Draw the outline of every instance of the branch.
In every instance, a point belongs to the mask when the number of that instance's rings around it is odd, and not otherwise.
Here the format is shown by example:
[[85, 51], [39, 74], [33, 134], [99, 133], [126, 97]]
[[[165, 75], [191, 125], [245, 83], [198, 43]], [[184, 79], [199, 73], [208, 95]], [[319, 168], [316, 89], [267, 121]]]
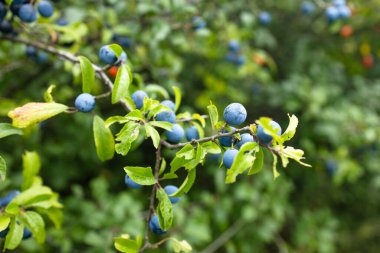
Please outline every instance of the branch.
[[181, 143], [176, 144], [172, 144], [166, 141], [162, 140], [161, 141], [162, 145], [170, 149], [175, 149], [183, 147], [187, 145], [187, 144], [191, 144], [194, 145], [198, 143], [202, 143], [210, 141], [215, 141], [215, 140], [220, 138], [223, 137], [233, 136], [234, 134], [246, 132], [251, 132], [250, 127], [248, 126], [238, 129], [235, 129], [235, 131], [233, 131], [225, 133], [221, 133], [208, 137], [206, 137], [198, 139], [193, 139], [192, 141]]
[[[79, 60], [77, 56], [68, 52], [61, 50], [57, 49], [50, 45], [41, 42], [33, 41], [19, 37], [12, 36], [8, 35], [0, 35], [0, 40], [6, 40], [14, 42], [32, 46], [36, 48], [51, 54], [58, 56], [58, 58], [69, 61], [73, 63], [79, 63]], [[94, 70], [98, 77], [108, 88], [111, 93], [113, 89], [113, 83], [108, 77], [103, 68], [95, 64], [92, 64]], [[128, 111], [132, 110], [125, 100], [120, 100], [121, 105]]]
[[150, 199], [149, 209], [147, 217], [146, 216], [147, 225], [144, 238], [145, 241], [143, 247], [138, 251], [141, 253], [145, 251], [146, 249], [154, 247], [149, 241], [149, 222], [151, 217], [154, 212], [154, 206], [157, 187], [159, 187], [158, 182], [159, 176], [159, 172], [162, 158], [161, 153], [162, 146], [160, 142], [159, 144], [156, 151], [156, 159], [154, 171], [154, 176], [157, 182], [152, 188]]

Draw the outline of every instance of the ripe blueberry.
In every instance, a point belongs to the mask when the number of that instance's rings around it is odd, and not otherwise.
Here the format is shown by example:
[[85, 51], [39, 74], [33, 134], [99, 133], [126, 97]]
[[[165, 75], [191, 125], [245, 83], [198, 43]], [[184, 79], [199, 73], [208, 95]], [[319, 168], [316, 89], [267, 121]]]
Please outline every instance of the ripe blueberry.
[[243, 105], [242, 105], [239, 103], [232, 103], [225, 108], [223, 116], [228, 125], [238, 125], [242, 124], [245, 120], [247, 116], [247, 112]]
[[238, 150], [234, 149], [229, 149], [224, 153], [223, 158], [223, 163], [226, 168], [231, 168], [232, 165], [237, 154], [238, 154]]
[[165, 133], [166, 136], [168, 141], [175, 144], [180, 142], [184, 136], [184, 132], [183, 128], [179, 125], [174, 123], [171, 131], [166, 130]]
[[89, 112], [93, 110], [95, 106], [96, 102], [94, 96], [93, 96], [90, 94], [86, 93], [82, 93], [76, 98], [75, 103], [75, 107], [79, 110], [77, 111], [85, 112]]
[[[267, 134], [264, 131], [264, 129], [260, 124], [257, 129], [257, 136], [260, 141], [266, 144], [268, 144], [272, 141], [273, 137], [271, 135]], [[281, 126], [276, 122], [272, 120], [271, 120], [269, 124], [274, 130], [277, 130], [277, 135], [280, 136], [282, 132]]]
[[173, 185], [168, 185], [164, 187], [164, 190], [169, 197], [170, 200], [172, 204], [173, 204], [177, 203], [180, 199], [180, 197], [171, 197], [169, 196], [177, 192], [178, 191], [178, 187], [177, 187]]
[[137, 109], [141, 109], [143, 106], [143, 102], [145, 97], [148, 97], [147, 93], [141, 90], [137, 90], [139, 91], [134, 92], [131, 97], [132, 97], [132, 99]]

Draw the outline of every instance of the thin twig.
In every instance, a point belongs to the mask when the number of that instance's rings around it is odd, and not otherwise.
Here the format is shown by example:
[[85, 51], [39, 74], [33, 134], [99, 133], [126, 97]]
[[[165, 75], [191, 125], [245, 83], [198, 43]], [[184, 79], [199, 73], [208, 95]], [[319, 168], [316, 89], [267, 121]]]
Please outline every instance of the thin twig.
[[146, 249], [151, 248], [155, 245], [154, 244], [152, 245], [149, 241], [149, 222], [154, 212], [154, 208], [156, 192], [158, 187], [159, 187], [158, 183], [160, 167], [161, 165], [162, 156], [161, 152], [162, 146], [160, 142], [159, 144], [156, 151], [156, 160], [154, 170], [154, 176], [156, 180], [157, 183], [152, 187], [152, 190], [150, 198], [149, 211], [147, 217], [146, 216], [147, 226], [145, 232], [144, 241], [145, 241], [143, 246], [140, 250], [139, 252], [141, 253], [145, 251]]
[[[36, 48], [57, 56], [65, 60], [69, 61], [73, 63], [79, 63], [79, 60], [77, 56], [68, 52], [61, 50], [57, 49], [50, 45], [41, 42], [33, 41], [19, 37], [7, 35], [0, 35], [0, 40], [6, 40], [23, 44], [32, 46]], [[103, 68], [95, 64], [92, 64], [94, 70], [98, 78], [102, 80], [102, 81], [108, 88], [111, 93], [113, 89], [113, 84], [112, 82], [104, 71]], [[120, 100], [121, 105], [128, 111], [131, 111], [132, 109], [124, 100]]]

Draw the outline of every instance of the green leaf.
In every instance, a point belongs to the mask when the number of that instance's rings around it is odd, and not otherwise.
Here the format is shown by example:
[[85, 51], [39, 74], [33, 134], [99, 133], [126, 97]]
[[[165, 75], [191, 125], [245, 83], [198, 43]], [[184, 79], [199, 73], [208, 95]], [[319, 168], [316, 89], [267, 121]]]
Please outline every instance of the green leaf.
[[284, 142], [289, 140], [292, 139], [296, 132], [296, 129], [298, 125], [298, 119], [295, 115], [289, 116], [291, 115], [288, 115], [289, 119], [289, 124], [286, 130], [281, 136], [281, 137], [283, 141]]
[[136, 109], [134, 110], [133, 110], [126, 115], [125, 118], [129, 120], [138, 121], [138, 122], [140, 121], [144, 121], [144, 117], [141, 111]]
[[58, 208], [52, 208], [46, 209], [40, 208], [36, 208], [37, 212], [41, 214], [47, 215], [51, 221], [52, 221], [56, 228], [61, 228], [61, 225], [63, 221], [63, 215], [62, 211]]
[[0, 123], [0, 138], [3, 138], [12, 135], [23, 135], [23, 131], [20, 129], [15, 127], [8, 123]]
[[192, 251], [192, 247], [191, 246], [188, 242], [184, 240], [180, 241], [174, 238], [171, 238], [172, 244], [173, 249], [175, 253], [179, 253], [183, 252], [184, 253], [188, 253]]
[[149, 124], [155, 127], [158, 127], [166, 130], [171, 131], [173, 126], [172, 123], [163, 121], [150, 121]]
[[177, 86], [173, 86], [173, 89], [175, 97], [175, 112], [177, 111], [180, 106], [182, 97], [181, 92], [181, 91]]
[[156, 193], [156, 197], [159, 201], [157, 209], [157, 213], [159, 220], [160, 227], [164, 230], [168, 230], [172, 225], [173, 217], [172, 203], [171, 203], [169, 198], [164, 189], [160, 188], [159, 188]]
[[169, 99], [169, 94], [162, 86], [155, 84], [150, 84], [146, 86], [144, 88], [146, 92], [151, 93], [159, 94], [165, 99]]
[[118, 59], [120, 57], [123, 51], [122, 47], [120, 45], [116, 44], [112, 44], [108, 46], [110, 47], [109, 48], [114, 52]]
[[137, 253], [139, 250], [142, 244], [142, 237], [137, 235], [136, 240], [131, 240], [129, 234], [124, 234], [119, 237], [114, 238], [115, 241], [114, 244], [115, 247], [118, 251], [126, 253]]
[[124, 169], [125, 171], [132, 180], [141, 185], [152, 185], [156, 183], [156, 180], [153, 175], [151, 167], [142, 167], [126, 166], [128, 167], [124, 167]]
[[251, 155], [258, 145], [256, 142], [248, 142], [243, 145], [239, 150], [230, 169], [227, 170], [227, 173], [225, 182], [228, 183], [233, 183], [236, 181], [236, 177], [242, 173], [253, 165], [255, 158], [255, 157]]
[[43, 219], [39, 213], [32, 211], [25, 211], [20, 217], [20, 218], [31, 231], [33, 235], [36, 239], [38, 243], [42, 244], [45, 240], [46, 235], [45, 232], [45, 224]]
[[208, 110], [211, 122], [212, 128], [215, 128], [218, 121], [218, 111], [216, 106], [212, 104], [211, 100], [210, 102], [210, 104], [211, 105], [207, 106], [207, 110]]
[[22, 189], [24, 190], [29, 188], [32, 186], [35, 176], [37, 176], [40, 170], [41, 164], [40, 159], [38, 154], [39, 153], [26, 151], [24, 155], [22, 156], [23, 166], [23, 180]]
[[152, 139], [154, 147], [157, 149], [160, 141], [160, 136], [158, 132], [155, 128], [148, 124], [146, 124], [145, 127], [146, 135]]
[[208, 153], [214, 154], [218, 154], [221, 153], [221, 149], [219, 145], [212, 141], [207, 141], [209, 142], [202, 143], [201, 145], [204, 150]]
[[0, 156], [0, 179], [1, 181], [5, 181], [6, 177], [7, 169], [6, 163], [2, 156]]
[[8, 227], [11, 220], [12, 219], [8, 216], [2, 214], [2, 216], [0, 216], [0, 231], [3, 231], [4, 230]]
[[188, 144], [181, 149], [181, 150], [176, 153], [176, 157], [174, 158], [170, 164], [171, 168], [170, 173], [173, 174], [180, 168], [185, 166], [188, 162], [194, 158], [195, 158], [195, 151], [194, 147], [190, 144]]
[[47, 102], [54, 102], [54, 100], [52, 94], [53, 91], [56, 87], [56, 85], [50, 85], [46, 91], [45, 90], [44, 97], [44, 101]]
[[57, 103], [39, 103], [31, 102], [33, 103], [28, 103], [21, 107], [19, 107], [9, 112], [8, 115], [13, 121], [13, 126], [21, 128], [25, 128], [33, 124], [35, 124], [45, 120], [65, 111], [69, 108], [65, 105]]
[[162, 158], [159, 172], [159, 175], [163, 175], [161, 174], [165, 171], [166, 167], [166, 162], [165, 158]]
[[89, 59], [83, 56], [78, 56], [78, 59], [80, 63], [82, 74], [82, 91], [86, 93], [90, 93], [92, 90], [95, 83], [95, 72], [93, 68], [93, 66]]
[[284, 167], [286, 167], [288, 163], [288, 158], [295, 160], [297, 162], [302, 165], [307, 167], [311, 167], [312, 166], [301, 161], [302, 159], [306, 159], [302, 156], [304, 155], [304, 151], [300, 149], [296, 149], [292, 147], [289, 146], [279, 150], [280, 156], [282, 160], [283, 166]]
[[160, 104], [159, 104], [154, 107], [155, 108], [150, 109], [148, 116], [148, 118], [153, 118], [151, 117], [155, 116], [160, 113], [166, 111], [171, 111], [171, 110], [168, 106]]
[[279, 175], [280, 177], [280, 175], [277, 170], [277, 157], [276, 155], [272, 153], [273, 157], [273, 164], [272, 166], [274, 178], [275, 180]]
[[129, 96], [129, 93], [128, 88], [132, 81], [132, 78], [129, 73], [128, 67], [125, 63], [119, 67], [118, 71], [112, 91], [112, 103], [114, 104], [125, 98]]
[[205, 151], [199, 143], [198, 142], [196, 151], [195, 156], [195, 158], [191, 160], [187, 163], [184, 165], [185, 169], [190, 170], [194, 169], [199, 163], [203, 163], [205, 157], [207, 153]]
[[135, 122], [131, 121], [127, 123], [126, 123], [119, 133], [116, 136], [116, 141], [117, 141], [121, 142], [115, 145], [115, 149], [117, 153], [123, 155], [127, 155], [131, 147], [131, 144], [136, 140], [139, 135], [140, 124], [139, 124]]
[[14, 249], [21, 243], [23, 234], [24, 224], [17, 222], [19, 221], [15, 219], [17, 218], [12, 218], [9, 228], [9, 231], [6, 237], [4, 248], [5, 249], [13, 250]]
[[184, 193], [188, 193], [190, 190], [195, 180], [196, 176], [196, 169], [193, 169], [189, 171], [187, 176], [186, 178], [180, 187], [177, 192], [171, 195], [173, 197], [179, 197], [183, 195]]
[[105, 127], [109, 128], [112, 125], [116, 123], [123, 124], [121, 123], [125, 123], [129, 120], [124, 116], [112, 116], [108, 118], [107, 118], [105, 122]]
[[48, 187], [44, 186], [36, 185], [24, 191], [18, 195], [12, 200], [10, 204], [15, 204], [15, 205], [28, 207], [28, 205], [30, 205], [43, 201], [49, 200], [53, 195], [53, 194], [52, 190]]
[[260, 172], [262, 170], [264, 159], [264, 153], [262, 149], [263, 148], [258, 147], [259, 149], [259, 150], [255, 152], [254, 157], [254, 162], [252, 166], [248, 172], [248, 175], [256, 174]]
[[97, 154], [100, 160], [103, 161], [109, 160], [113, 158], [115, 149], [115, 143], [111, 130], [105, 126], [105, 122], [98, 116], [94, 117], [93, 125], [94, 137]]
[[204, 118], [199, 114], [198, 113], [194, 113], [193, 115], [192, 113], [192, 118], [198, 120], [203, 128], [205, 128], [206, 124], [206, 122]]

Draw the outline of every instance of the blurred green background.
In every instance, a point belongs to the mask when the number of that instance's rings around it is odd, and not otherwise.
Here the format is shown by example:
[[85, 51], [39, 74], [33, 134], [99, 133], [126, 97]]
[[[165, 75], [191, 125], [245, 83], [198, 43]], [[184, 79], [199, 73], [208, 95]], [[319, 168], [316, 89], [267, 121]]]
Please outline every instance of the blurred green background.
[[[225, 170], [210, 158], [199, 171], [197, 180], [191, 191], [174, 209], [174, 226], [169, 233], [180, 239], [186, 239], [193, 247], [195, 252], [243, 253], [247, 252], [346, 253], [362, 252], [375, 253], [380, 252], [380, 158], [379, 154], [380, 118], [380, 21], [378, 1], [346, 1], [354, 14], [348, 19], [328, 23], [324, 9], [331, 5], [330, 1], [316, 0], [314, 13], [306, 14], [300, 11], [302, 0], [271, 0], [251, 1], [203, 0], [76, 1], [55, 1], [56, 13], [53, 19], [27, 28], [28, 39], [48, 41], [61, 49], [85, 55], [95, 63], [99, 63], [97, 55], [100, 47], [115, 41], [114, 34], [125, 36], [131, 41], [123, 46], [135, 74], [134, 87], [141, 87], [151, 84], [158, 84], [170, 91], [172, 85], [179, 85], [184, 95], [181, 111], [205, 113], [210, 100], [221, 108], [232, 102], [241, 102], [247, 109], [249, 123], [261, 116], [267, 116], [277, 120], [284, 129], [288, 121], [287, 112], [299, 116], [300, 123], [297, 133], [291, 144], [304, 150], [311, 169], [291, 163], [286, 170], [280, 170], [281, 177], [274, 182], [270, 164], [270, 156], [262, 173], [249, 177], [243, 176], [233, 185], [224, 185]], [[40, 246], [33, 240], [24, 241], [16, 252], [72, 252], [101, 253], [114, 252], [112, 238], [122, 233], [140, 234], [145, 230], [144, 217], [150, 189], [134, 190], [125, 187], [123, 167], [127, 165], [154, 165], [154, 149], [149, 142], [142, 144], [125, 157], [117, 156], [109, 162], [101, 163], [96, 156], [92, 130], [92, 115], [76, 113], [72, 115], [61, 115], [26, 130], [23, 137], [15, 136], [0, 140], [0, 153], [8, 163], [9, 179], [0, 185], [1, 195], [21, 185], [21, 155], [26, 150], [36, 150], [42, 158], [42, 176], [46, 185], [60, 193], [60, 199], [64, 205], [64, 223], [60, 231], [49, 224], [47, 244]], [[79, 68], [50, 55], [45, 63], [37, 63], [25, 55], [25, 46], [0, 40], [0, 113], [2, 122], [8, 122], [7, 111], [29, 101], [42, 101], [45, 90], [52, 84], [56, 85], [54, 96], [56, 101], [72, 106], [75, 98], [81, 91], [81, 78]], [[105, 98], [96, 106], [96, 112], [104, 118], [125, 113], [119, 106], [113, 106]], [[239, 54], [246, 60], [241, 66], [227, 61], [229, 40], [238, 40], [241, 48]], [[48, 30], [59, 17], [67, 18], [69, 25], [57, 33]], [[269, 11], [273, 21], [267, 25], [259, 24], [260, 11]], [[200, 16], [206, 23], [205, 28], [195, 30], [191, 19]], [[164, 247], [155, 252], [172, 252]], [[99, 82], [96, 94], [103, 92]], [[181, 177], [174, 185], [183, 182]]]

